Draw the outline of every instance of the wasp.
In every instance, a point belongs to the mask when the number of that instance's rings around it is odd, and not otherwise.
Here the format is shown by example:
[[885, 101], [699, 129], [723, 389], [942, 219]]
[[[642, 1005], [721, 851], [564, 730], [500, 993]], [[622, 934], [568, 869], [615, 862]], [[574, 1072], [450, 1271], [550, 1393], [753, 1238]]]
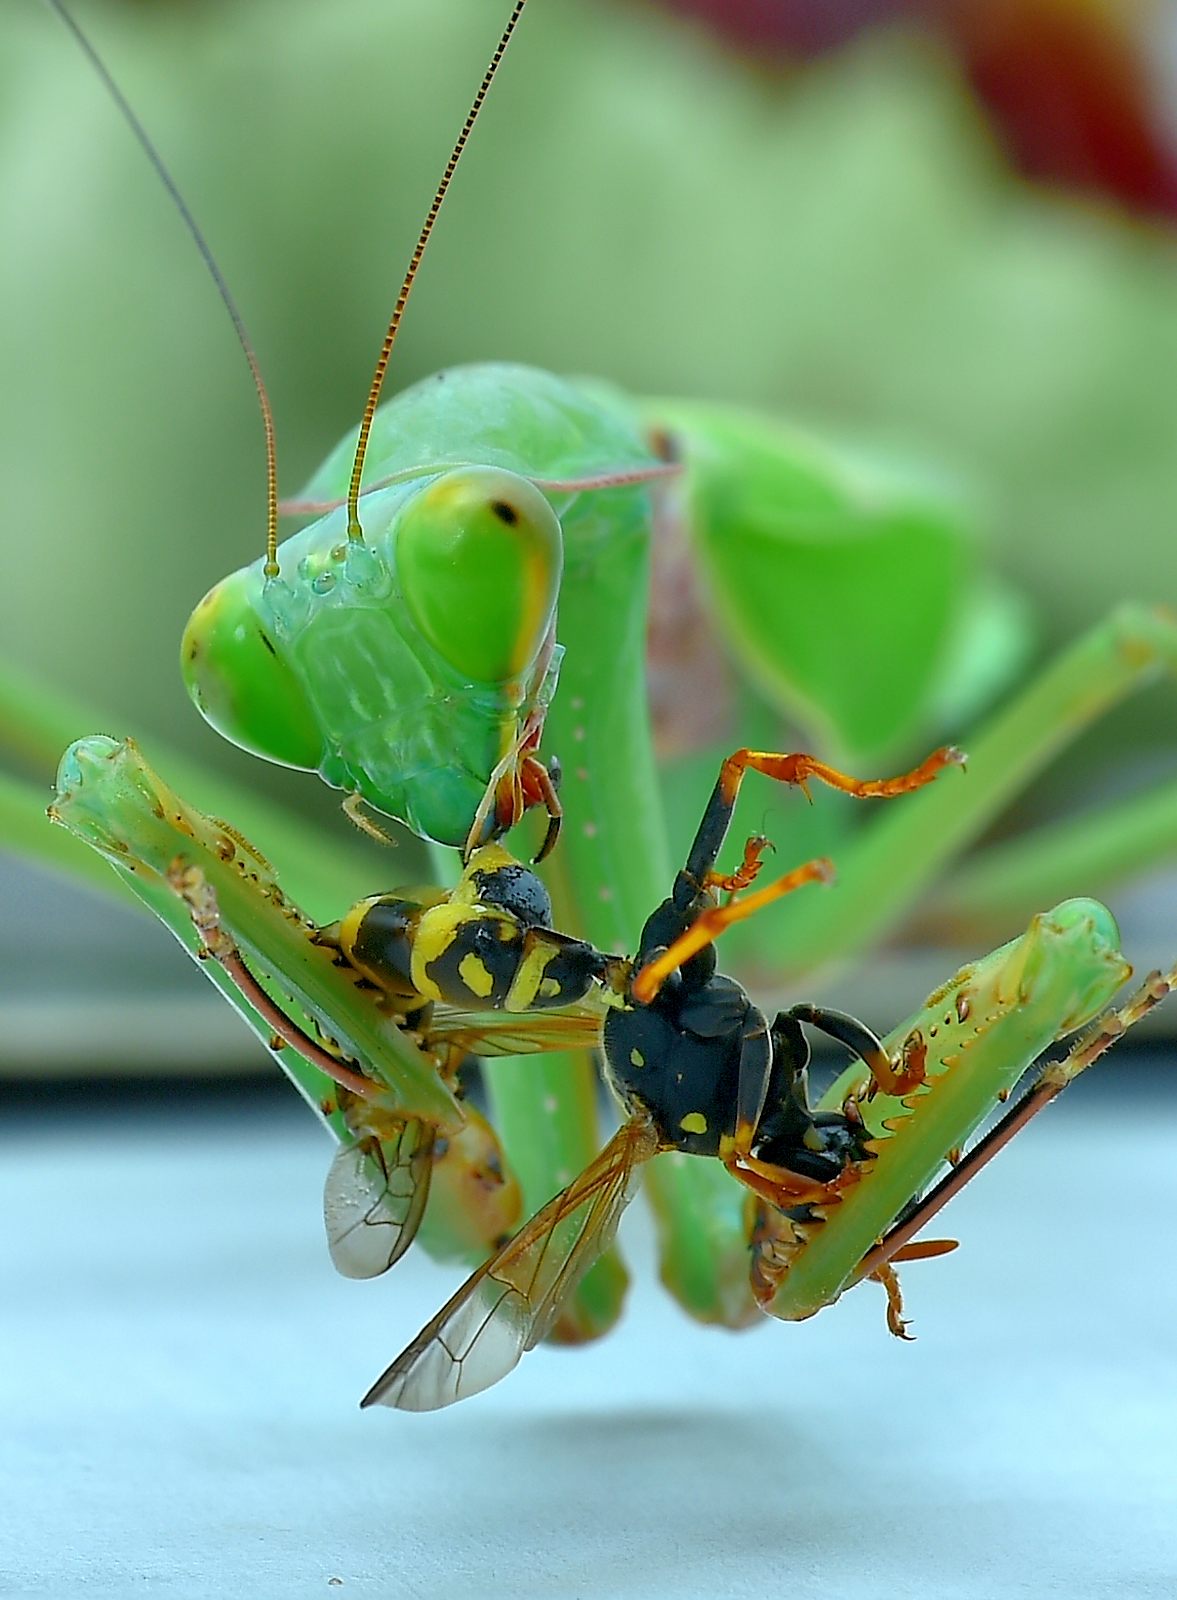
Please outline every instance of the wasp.
[[[852, 1015], [808, 1003], [795, 1003], [769, 1019], [737, 981], [718, 973], [714, 941], [725, 928], [805, 884], [830, 879], [830, 861], [810, 860], [749, 895], [767, 841], [753, 836], [735, 873], [715, 870], [741, 776], [749, 765], [804, 785], [811, 776], [857, 793], [889, 794], [920, 786], [962, 755], [945, 747], [903, 778], [862, 785], [805, 756], [763, 756], [742, 750], [726, 762], [670, 895], [649, 915], [633, 958], [603, 960], [594, 975], [605, 1080], [623, 1110], [623, 1123], [593, 1161], [476, 1271], [371, 1387], [361, 1404], [430, 1411], [479, 1393], [510, 1373], [523, 1354], [551, 1333], [582, 1276], [611, 1242], [645, 1164], [667, 1151], [716, 1159], [746, 1188], [750, 1286], [761, 1309], [786, 1321], [808, 1316], [866, 1277], [884, 1285], [890, 1332], [909, 1338], [895, 1265], [955, 1249], [954, 1240], [917, 1241], [914, 1236], [1008, 1139], [1170, 989], [1176, 973], [1156, 974], [1118, 1011], [1102, 1009], [1130, 970], [1118, 955], [1114, 922], [1095, 901], [1071, 901], [1034, 920], [1025, 936], [961, 972], [931, 996], [921, 1016], [885, 1041]], [[1048, 1068], [966, 1157], [961, 1145], [1047, 1043], [1092, 1021], [1098, 1019], [1062, 1063]], [[810, 1098], [808, 1026], [848, 1049], [853, 1063], [821, 1102]], [[932, 1170], [946, 1163], [948, 1174], [931, 1185]]]

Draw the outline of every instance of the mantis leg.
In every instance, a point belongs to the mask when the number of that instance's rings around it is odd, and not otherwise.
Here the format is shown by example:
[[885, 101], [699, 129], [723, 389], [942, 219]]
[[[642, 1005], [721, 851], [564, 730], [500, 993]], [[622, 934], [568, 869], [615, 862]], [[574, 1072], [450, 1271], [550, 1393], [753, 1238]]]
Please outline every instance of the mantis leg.
[[277, 1005], [246, 964], [234, 940], [224, 927], [215, 891], [198, 866], [181, 866], [178, 862], [170, 867], [166, 876], [167, 884], [187, 906], [207, 957], [219, 963], [244, 997], [270, 1026], [275, 1038], [284, 1043], [333, 1082], [361, 1100], [379, 1102], [380, 1090], [378, 1083], [356, 1072], [327, 1051]]
[[[200, 959], [205, 946], [178, 885], [187, 870], [196, 870], [213, 892], [224, 929], [241, 952], [281, 995], [280, 1005], [306, 1035], [319, 1023], [382, 1092], [388, 1108], [423, 1117], [448, 1133], [462, 1126], [462, 1111], [430, 1061], [410, 1041], [393, 1018], [381, 1014], [356, 984], [356, 976], [336, 967], [329, 950], [313, 942], [313, 926], [280, 889], [267, 863], [233, 830], [187, 805], [149, 768], [134, 744], [95, 736], [73, 744], [62, 759], [51, 817], [107, 856], [128, 885], [157, 912], [189, 952]], [[220, 964], [202, 961], [207, 974], [240, 1006], [244, 997], [250, 1024], [268, 1044], [273, 1030]], [[292, 1049], [282, 1056], [299, 1086], [318, 1105], [330, 1080]]]
[[[911, 1234], [935, 1212], [922, 1200], [946, 1162], [951, 1163], [974, 1129], [1006, 1097], [1028, 1067], [1054, 1041], [1099, 1018], [1065, 1066], [1046, 1072], [1053, 1094], [1163, 993], [1167, 980], [1156, 979], [1121, 1011], [1101, 1015], [1130, 970], [1120, 953], [1111, 915], [1095, 901], [1072, 900], [1033, 918], [1025, 934], [957, 973], [929, 997], [923, 1008], [882, 1041], [892, 1058], [922, 1064], [925, 1079], [916, 1092], [897, 1096], [880, 1093], [858, 1102], [873, 1158], [859, 1180], [828, 1213], [818, 1206], [802, 1219], [771, 1212], [761, 1217], [754, 1245], [753, 1277], [763, 1309], [788, 1321], [805, 1318], [835, 1300], [845, 1287], [907, 1253]], [[820, 1106], [838, 1109], [861, 1079], [861, 1068], [853, 1066], [824, 1095]], [[946, 1199], [983, 1158], [971, 1154], [958, 1163], [940, 1192]], [[887, 1285], [893, 1322], [900, 1321], [891, 1285]], [[1008, 1123], [1007, 1139], [1023, 1123]]]
[[[237, 832], [187, 805], [149, 768], [133, 744], [96, 737], [76, 742], [63, 757], [51, 817], [106, 856], [128, 888], [154, 911], [228, 998], [345, 1148], [355, 1143], [357, 1127], [384, 1137], [415, 1123], [414, 1143], [432, 1162], [432, 1220], [421, 1232], [432, 1254], [448, 1259], [480, 1259], [518, 1216], [518, 1194], [489, 1126], [457, 1102], [447, 1081], [446, 1044], [420, 1049], [396, 1018], [377, 1007], [355, 973], [315, 936], [316, 928], [281, 890], [269, 866]], [[314, 1036], [316, 1026], [326, 1031], [359, 1072], [320, 1047]]]
[[1029, 1089], [969, 1151], [954, 1162], [950, 1171], [862, 1262], [858, 1276], [879, 1276], [880, 1270], [910, 1247], [909, 1241], [1038, 1114], [1150, 1010], [1177, 988], [1177, 965], [1167, 972], [1153, 971], [1125, 1003], [1102, 1014], [1083, 1033], [1062, 1059], [1045, 1067]]

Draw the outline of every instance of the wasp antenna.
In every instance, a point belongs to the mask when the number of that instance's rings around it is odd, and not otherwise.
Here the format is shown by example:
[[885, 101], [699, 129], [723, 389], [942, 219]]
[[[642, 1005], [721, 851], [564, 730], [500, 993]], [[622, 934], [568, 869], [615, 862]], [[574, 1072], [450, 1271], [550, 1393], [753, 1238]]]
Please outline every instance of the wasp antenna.
[[376, 365], [360, 427], [347, 498], [348, 539], [362, 542], [363, 534], [358, 511], [364, 461], [373, 418], [378, 405], [390, 357], [409, 296], [440, 209], [460, 159], [527, 0], [515, 0], [511, 14], [487, 67], [445, 168], [422, 226], [395, 303]]
[[267, 509], [266, 576], [277, 576], [277, 558], [278, 497], [276, 439], [272, 409], [257, 357], [241, 314], [204, 234], [161, 156], [139, 118], [89, 38], [61, 0], [45, 0], [72, 36], [98, 76], [147, 158], [184, 223], [209, 273], [231, 321], [252, 376], [261, 411], [266, 444], [267, 474]]

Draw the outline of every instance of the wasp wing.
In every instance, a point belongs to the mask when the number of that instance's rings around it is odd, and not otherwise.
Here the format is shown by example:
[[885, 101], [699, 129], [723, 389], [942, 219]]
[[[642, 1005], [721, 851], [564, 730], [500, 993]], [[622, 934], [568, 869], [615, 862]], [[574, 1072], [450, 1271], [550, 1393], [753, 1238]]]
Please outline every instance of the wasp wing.
[[602, 1030], [601, 1012], [580, 1005], [515, 1012], [498, 1010], [476, 1011], [439, 1005], [435, 1009], [429, 1026], [430, 1042], [443, 1041], [467, 1054], [488, 1057], [599, 1047]]
[[352, 1278], [372, 1278], [385, 1272], [404, 1254], [417, 1232], [429, 1193], [435, 1135], [434, 1127], [417, 1119], [407, 1119], [379, 1132], [359, 1132], [354, 1140], [341, 1146], [328, 1171], [324, 1191], [324, 1215], [329, 1249], [333, 1263], [342, 1275]]
[[480, 1392], [502, 1379], [549, 1330], [568, 1294], [611, 1242], [621, 1214], [635, 1189], [635, 1169], [657, 1152], [658, 1144], [651, 1124], [645, 1117], [629, 1120], [578, 1178], [539, 1211], [509, 1242], [473, 1275], [372, 1386], [361, 1405], [382, 1404], [411, 1412], [438, 1409]]

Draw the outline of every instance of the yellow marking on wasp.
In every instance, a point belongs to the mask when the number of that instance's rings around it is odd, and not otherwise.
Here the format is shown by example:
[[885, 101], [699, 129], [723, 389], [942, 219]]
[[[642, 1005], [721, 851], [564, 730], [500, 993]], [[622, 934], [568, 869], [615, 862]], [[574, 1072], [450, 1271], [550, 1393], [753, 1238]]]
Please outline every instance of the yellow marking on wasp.
[[339, 923], [338, 938], [341, 948], [350, 955], [355, 946], [361, 924], [378, 897], [370, 897], [359, 902], [350, 909]]
[[679, 1126], [684, 1132], [699, 1135], [706, 1134], [708, 1125], [706, 1118], [701, 1112], [696, 1111], [688, 1113], [681, 1118]]
[[544, 986], [555, 981], [545, 979], [546, 968], [557, 952], [552, 946], [545, 944], [541, 934], [533, 934], [530, 948], [526, 949], [519, 962], [506, 999], [504, 1008], [509, 1011], [525, 1011], [531, 1007], [538, 996], [558, 992], [558, 984], [554, 991]]
[[515, 866], [515, 858], [501, 845], [493, 843], [478, 848], [472, 855], [463, 872], [461, 879], [449, 896], [450, 903], [472, 905], [480, 903], [478, 887], [475, 880], [478, 875], [491, 874], [506, 867]]
[[636, 1068], [641, 1068], [645, 1066], [645, 1058], [640, 1050], [633, 1048], [630, 1053], [630, 1064]]
[[493, 989], [493, 977], [480, 958], [470, 952], [460, 961], [458, 969], [459, 975], [469, 991], [477, 997], [485, 999], [490, 995]]
[[561, 990], [561, 986], [558, 980], [551, 978], [543, 978], [539, 986], [539, 995], [546, 998], [553, 998], [559, 995]]
[[436, 1000], [445, 998], [434, 979], [430, 976], [429, 968], [444, 956], [460, 933], [463, 925], [471, 920], [469, 906], [456, 903], [452, 900], [428, 908], [420, 919], [412, 944], [411, 957], [411, 978], [416, 991], [425, 998]]

